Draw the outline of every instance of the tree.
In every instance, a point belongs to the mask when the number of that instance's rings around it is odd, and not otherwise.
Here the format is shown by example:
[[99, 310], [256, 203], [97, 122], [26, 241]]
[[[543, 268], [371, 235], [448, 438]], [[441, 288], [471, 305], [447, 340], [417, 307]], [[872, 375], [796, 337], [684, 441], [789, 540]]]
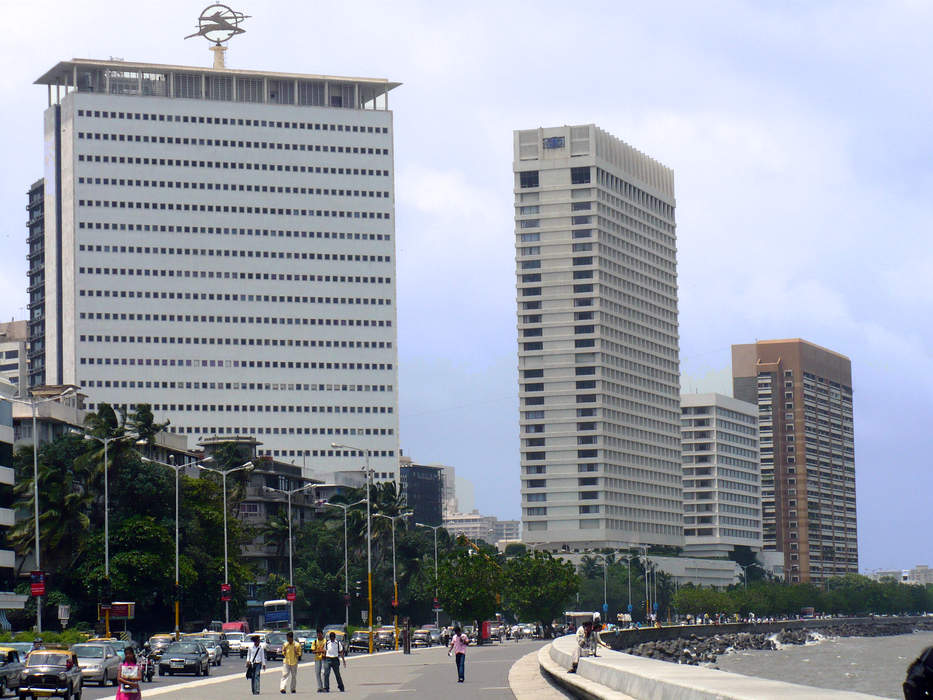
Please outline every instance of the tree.
[[439, 590], [442, 604], [453, 618], [466, 622], [487, 620], [494, 616], [500, 603], [503, 578], [503, 571], [498, 562], [486, 555], [462, 548], [458, 549], [444, 556], [439, 565]]
[[513, 558], [506, 563], [504, 573], [506, 601], [509, 608], [524, 620], [540, 621], [545, 626], [545, 635], [550, 636], [551, 621], [560, 616], [565, 609], [565, 604], [569, 602], [579, 589], [580, 580], [572, 563], [552, 557], [550, 553], [536, 551], [531, 554]]

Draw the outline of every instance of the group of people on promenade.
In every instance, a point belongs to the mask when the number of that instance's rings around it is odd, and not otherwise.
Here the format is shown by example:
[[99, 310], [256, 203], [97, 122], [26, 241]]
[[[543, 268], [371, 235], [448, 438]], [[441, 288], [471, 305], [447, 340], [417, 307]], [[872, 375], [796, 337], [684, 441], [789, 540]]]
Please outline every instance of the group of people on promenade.
[[[317, 692], [322, 693], [330, 692], [330, 676], [333, 671], [339, 691], [344, 693], [345, 687], [340, 672], [340, 660], [346, 668], [346, 648], [342, 641], [338, 640], [335, 632], [330, 632], [328, 638], [319, 629], [316, 639], [312, 642], [311, 651], [314, 655]], [[280, 693], [297, 693], [297, 677], [298, 665], [302, 656], [302, 646], [294, 640], [293, 632], [288, 632], [282, 650], [283, 663], [280, 684]], [[260, 672], [266, 668], [265, 650], [258, 635], [254, 635], [246, 656], [246, 676], [250, 681], [253, 695], [260, 695]]]

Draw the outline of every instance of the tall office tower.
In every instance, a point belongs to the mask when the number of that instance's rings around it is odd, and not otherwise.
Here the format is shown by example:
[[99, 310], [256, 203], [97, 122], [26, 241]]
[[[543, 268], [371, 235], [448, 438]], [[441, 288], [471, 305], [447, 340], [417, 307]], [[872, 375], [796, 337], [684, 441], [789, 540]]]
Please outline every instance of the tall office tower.
[[672, 171], [592, 124], [518, 131], [514, 136], [514, 153], [523, 539], [573, 549], [638, 543], [682, 546], [683, 525], [674, 185]]
[[853, 415], [851, 365], [849, 358], [800, 339], [762, 341], [732, 346], [734, 397], [758, 405], [760, 437], [764, 550], [784, 552], [784, 572], [789, 582], [821, 582], [830, 577], [858, 571]]
[[686, 394], [681, 395], [684, 511], [684, 553], [698, 556], [726, 558], [738, 545], [756, 551], [762, 550], [761, 486], [758, 445], [758, 410], [756, 405], [716, 393]]
[[378, 479], [398, 476], [396, 309], [392, 114], [388, 109], [388, 92], [398, 85], [386, 80], [76, 59], [57, 64], [36, 82], [48, 86], [49, 106], [45, 113], [45, 297], [46, 383], [80, 385], [89, 396], [91, 409], [104, 402], [124, 407], [151, 402], [158, 419], [171, 419], [171, 431], [201, 439], [236, 435], [256, 436], [264, 454], [305, 465], [309, 473], [362, 466], [365, 451]]
[[41, 178], [31, 186], [27, 194], [28, 266], [28, 310], [29, 314], [28, 387], [45, 385], [45, 293], [44, 214], [44, 182]]

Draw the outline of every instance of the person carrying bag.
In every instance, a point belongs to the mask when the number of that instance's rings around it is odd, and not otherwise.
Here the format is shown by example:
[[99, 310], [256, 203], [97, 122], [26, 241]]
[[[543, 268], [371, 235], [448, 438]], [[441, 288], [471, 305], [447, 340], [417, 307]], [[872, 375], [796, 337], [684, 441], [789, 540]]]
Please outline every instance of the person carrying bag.
[[266, 663], [264, 647], [260, 645], [258, 635], [252, 636], [253, 646], [249, 647], [246, 658], [246, 677], [250, 680], [251, 684], [252, 694], [256, 695], [260, 694], [260, 679], [261, 671], [266, 668]]

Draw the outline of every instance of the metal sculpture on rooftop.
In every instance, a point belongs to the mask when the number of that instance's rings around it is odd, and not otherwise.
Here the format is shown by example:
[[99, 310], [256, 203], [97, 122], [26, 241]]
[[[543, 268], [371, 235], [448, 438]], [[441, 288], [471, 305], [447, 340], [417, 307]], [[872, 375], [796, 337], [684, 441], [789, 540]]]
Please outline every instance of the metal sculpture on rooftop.
[[199, 27], [197, 32], [185, 37], [184, 39], [201, 36], [218, 46], [228, 41], [235, 35], [245, 33], [244, 29], [239, 26], [241, 22], [250, 17], [238, 12], [223, 4], [212, 4], [204, 9], [199, 18]]

